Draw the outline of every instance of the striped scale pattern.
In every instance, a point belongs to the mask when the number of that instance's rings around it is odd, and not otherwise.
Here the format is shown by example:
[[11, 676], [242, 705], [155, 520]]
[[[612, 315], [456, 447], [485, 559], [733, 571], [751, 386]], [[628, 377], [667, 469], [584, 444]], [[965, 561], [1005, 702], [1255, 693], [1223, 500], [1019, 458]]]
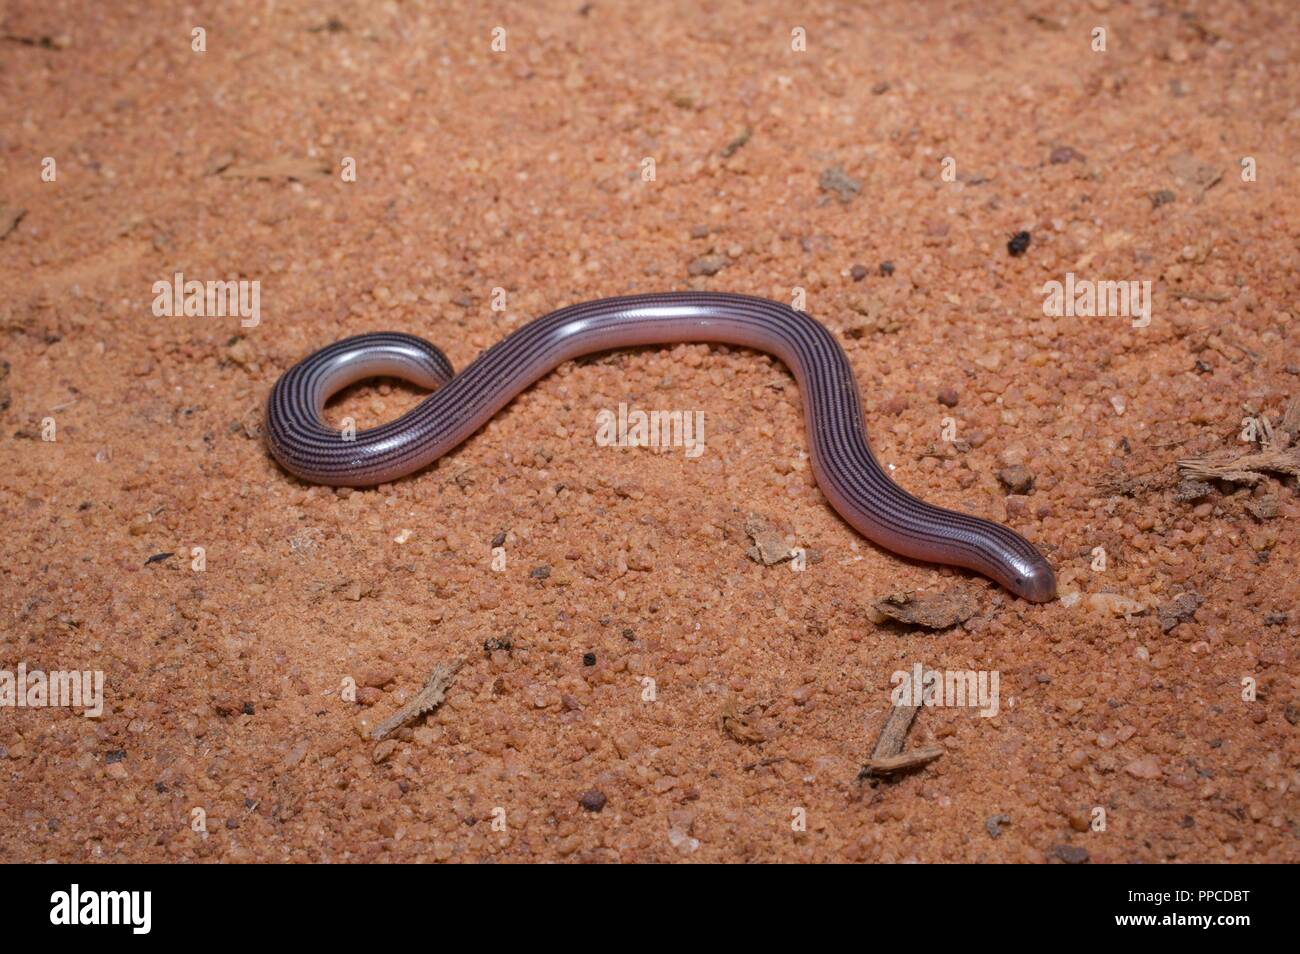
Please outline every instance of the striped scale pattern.
[[[875, 460], [869, 445], [856, 381], [844, 350], [824, 327], [808, 315], [773, 301], [728, 293], [677, 292], [605, 299], [568, 306], [531, 322], [488, 349], [458, 375], [438, 348], [416, 337], [394, 333], [365, 334], [340, 341], [304, 358], [275, 383], [268, 402], [265, 428], [271, 452], [286, 470], [308, 481], [332, 485], [367, 486], [393, 480], [421, 469], [467, 439], [515, 396], [565, 360], [610, 349], [684, 342], [716, 342], [753, 348], [775, 355], [792, 370], [800, 388], [814, 473], [825, 496], [847, 522], [873, 542], [905, 557], [973, 569], [1026, 599], [1041, 602], [1055, 598], [1055, 578], [1049, 563], [1029, 541], [1003, 525], [925, 503], [896, 485]], [[347, 438], [322, 420], [325, 401], [344, 386], [377, 375], [396, 376], [436, 391], [398, 419]]]

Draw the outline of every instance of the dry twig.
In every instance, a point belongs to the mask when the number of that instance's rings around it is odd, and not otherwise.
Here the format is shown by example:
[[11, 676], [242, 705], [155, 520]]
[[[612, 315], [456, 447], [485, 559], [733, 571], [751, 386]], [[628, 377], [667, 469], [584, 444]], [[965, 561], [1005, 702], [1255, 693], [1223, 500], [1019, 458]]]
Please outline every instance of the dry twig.
[[1177, 461], [1181, 477], [1198, 481], [1218, 480], [1253, 485], [1264, 479], [1264, 473], [1276, 473], [1300, 476], [1300, 444], [1296, 443], [1300, 435], [1300, 396], [1290, 401], [1279, 424], [1274, 426], [1266, 416], [1259, 419], [1262, 439], [1258, 450], [1243, 454], [1233, 454], [1183, 459]]
[[865, 762], [858, 776], [859, 781], [871, 778], [882, 778], [902, 774], [928, 764], [944, 754], [943, 749], [937, 746], [923, 747], [906, 753], [902, 752], [908, 732], [919, 706], [894, 706], [887, 719], [870, 759]]

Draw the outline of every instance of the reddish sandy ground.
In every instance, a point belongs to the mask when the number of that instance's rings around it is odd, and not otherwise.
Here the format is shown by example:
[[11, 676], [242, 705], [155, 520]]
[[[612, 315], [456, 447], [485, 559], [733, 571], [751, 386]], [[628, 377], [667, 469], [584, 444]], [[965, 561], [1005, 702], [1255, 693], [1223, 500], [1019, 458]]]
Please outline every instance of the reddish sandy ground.
[[[147, 4], [17, 0], [0, 13], [0, 393], [2, 668], [103, 671], [103, 717], [62, 708], [0, 708], [0, 860], [1298, 861], [1297, 487], [1293, 476], [1180, 490], [1177, 459], [1251, 450], [1240, 436], [1300, 393], [1297, 196], [1299, 9], [1293, 1], [1237, 3], [814, 3], [795, 16], [776, 3], [548, 2], [485, 10], [465, 2]], [[874, 447], [900, 483], [926, 499], [1009, 523], [1041, 546], [1059, 570], [1063, 599], [1031, 606], [971, 574], [902, 561], [858, 537], [829, 507], [810, 476], [798, 389], [779, 362], [744, 350], [696, 345], [615, 353], [560, 367], [434, 468], [375, 490], [339, 493], [292, 479], [267, 456], [258, 421], [270, 385], [310, 350], [362, 330], [406, 330], [441, 344], [458, 367], [528, 319], [585, 298], [683, 288], [730, 290], [803, 303], [840, 338], [859, 376]], [[878, 784], [857, 781], [890, 707], [891, 674], [915, 665], [1000, 673], [1001, 712], [923, 707], [906, 743], [945, 753], [919, 772]], [[594, 415], [619, 405], [705, 412], [706, 453], [596, 446]], [[1151, 281], [1151, 320], [1044, 315], [1044, 282], [1078, 279]], [[186, 278], [260, 281], [260, 318], [155, 316], [153, 283]], [[874, 621], [873, 599], [901, 590], [974, 594], [975, 615], [939, 633]], [[442, 706], [378, 745], [360, 732], [400, 708], [436, 665], [465, 660]], [[416, 404], [418, 388], [379, 383], [353, 387], [328, 412], [371, 426]], [[751, 511], [814, 554], [805, 573], [748, 558]], [[505, 569], [493, 571], [492, 541], [504, 532]], [[1006, 242], [1023, 229], [1031, 244], [1013, 258]]]

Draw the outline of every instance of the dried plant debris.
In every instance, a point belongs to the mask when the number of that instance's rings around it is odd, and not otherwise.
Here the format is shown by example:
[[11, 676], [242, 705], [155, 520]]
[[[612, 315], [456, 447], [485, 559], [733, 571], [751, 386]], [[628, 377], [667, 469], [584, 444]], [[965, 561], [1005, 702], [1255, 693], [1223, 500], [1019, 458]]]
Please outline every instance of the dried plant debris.
[[848, 175], [841, 166], [836, 165], [826, 169], [819, 175], [819, 187], [824, 191], [834, 193], [842, 204], [846, 204], [861, 191], [862, 181]]
[[348, 26], [342, 20], [335, 16], [330, 16], [327, 20], [314, 26], [308, 27], [305, 32], [312, 33], [338, 33], [348, 31]]
[[72, 44], [72, 37], [66, 33], [62, 33], [55, 35], [44, 34], [34, 35], [7, 33], [0, 34], [0, 40], [25, 46], [55, 51], [67, 50]]
[[871, 758], [891, 757], [901, 752], [905, 744], [907, 735], [918, 711], [920, 706], [897, 705], [893, 707], [882, 728]]
[[1300, 476], [1300, 444], [1296, 443], [1300, 435], [1300, 396], [1290, 401], [1279, 424], [1275, 426], [1265, 415], [1257, 418], [1258, 449], [1244, 454], [1237, 453], [1178, 460], [1179, 474], [1186, 480], [1201, 481], [1219, 480], [1253, 486], [1263, 480], [1268, 473]]
[[376, 741], [382, 740], [391, 733], [408, 722], [432, 710], [442, 703], [455, 675], [464, 664], [464, 660], [459, 660], [448, 665], [438, 665], [430, 674], [420, 691], [405, 705], [397, 712], [374, 728], [371, 733], [371, 738]]
[[0, 204], [0, 239], [4, 238], [17, 228], [18, 224], [22, 221], [26, 214], [26, 208], [11, 207]]
[[871, 757], [864, 764], [858, 775], [858, 780], [889, 778], [913, 771], [939, 758], [944, 754], [943, 749], [937, 746], [922, 747], [906, 753], [902, 751], [908, 732], [918, 710], [919, 706], [894, 706], [887, 718]]
[[753, 545], [746, 551], [746, 555], [753, 561], [769, 566], [788, 560], [792, 555], [791, 549], [777, 530], [760, 515], [751, 513], [745, 518], [744, 529], [753, 541]]
[[1213, 488], [1210, 483], [1198, 480], [1184, 479], [1179, 482], [1173, 495], [1174, 502], [1191, 502], [1200, 500], [1209, 495]]
[[754, 133], [751, 127], [746, 127], [728, 142], [721, 152], [722, 158], [729, 158], [745, 145], [746, 145]]
[[744, 743], [752, 743], [764, 741], [767, 737], [759, 727], [758, 719], [763, 707], [754, 705], [741, 710], [736, 699], [732, 697], [725, 701], [719, 713], [718, 722], [721, 731], [736, 741]]
[[977, 603], [972, 593], [961, 591], [950, 591], [933, 594], [897, 593], [875, 600], [872, 607], [880, 623], [889, 618], [902, 623], [938, 630], [946, 629], [970, 618], [977, 611]]
[[908, 773], [924, 766], [940, 758], [944, 753], [943, 748], [936, 746], [928, 746], [889, 757], [871, 759], [865, 762], [858, 779], [875, 778], [886, 778]]
[[[1160, 473], [1134, 475], [1121, 468], [1103, 476], [1098, 482], [1097, 490], [1110, 495], [1140, 498], [1168, 487], [1172, 481], [1168, 475]], [[1211, 489], [1206, 485], [1205, 492]]]

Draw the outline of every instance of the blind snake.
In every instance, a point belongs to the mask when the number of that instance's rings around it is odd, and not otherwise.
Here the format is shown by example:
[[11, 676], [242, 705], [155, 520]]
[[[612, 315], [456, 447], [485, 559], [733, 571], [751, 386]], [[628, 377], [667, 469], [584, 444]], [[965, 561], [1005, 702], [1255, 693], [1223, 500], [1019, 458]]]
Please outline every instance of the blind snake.
[[[1056, 582], [1051, 566], [1033, 545], [1006, 526], [925, 503], [894, 484], [870, 451], [856, 381], [845, 353], [830, 332], [807, 314], [768, 300], [727, 293], [680, 292], [611, 298], [568, 306], [530, 322], [488, 349], [457, 375], [440, 349], [417, 337], [396, 333], [364, 334], [339, 341], [304, 358], [279, 378], [269, 396], [265, 429], [272, 454], [286, 470], [306, 480], [330, 485], [367, 486], [394, 480], [426, 466], [464, 441], [521, 391], [566, 360], [608, 349], [685, 342], [716, 342], [756, 349], [777, 356], [794, 374], [802, 396], [813, 469], [818, 485], [838, 513], [862, 535], [891, 551], [913, 559], [968, 568], [984, 574], [1018, 596], [1039, 603], [1056, 598]], [[399, 377], [435, 391], [402, 417], [344, 439], [342, 433], [324, 423], [323, 408], [329, 397], [352, 382], [379, 375]]]

